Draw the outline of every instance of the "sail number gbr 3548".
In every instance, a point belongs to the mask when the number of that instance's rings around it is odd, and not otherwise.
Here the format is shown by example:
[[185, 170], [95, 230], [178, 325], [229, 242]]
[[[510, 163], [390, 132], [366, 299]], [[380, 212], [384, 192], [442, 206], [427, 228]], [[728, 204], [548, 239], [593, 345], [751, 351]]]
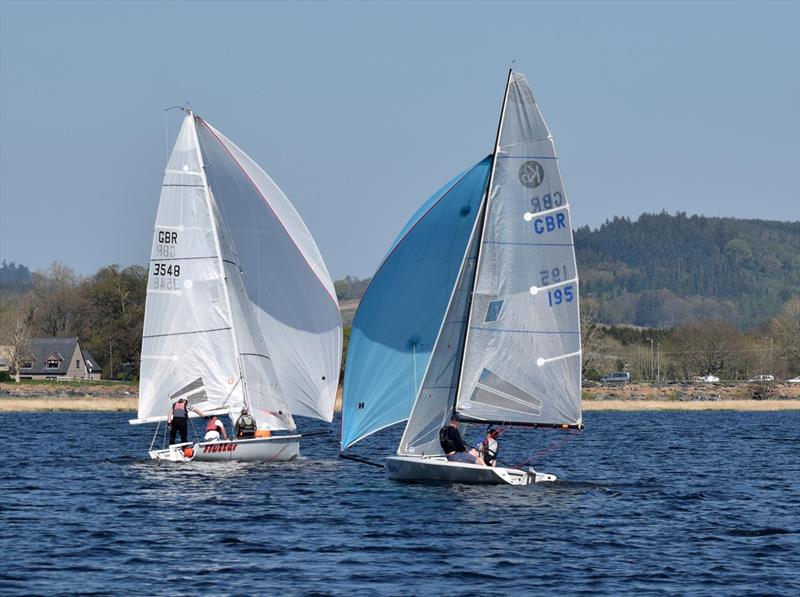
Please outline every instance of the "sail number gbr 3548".
[[[162, 290], [177, 290], [181, 269], [179, 264], [159, 262], [155, 262], [151, 264], [152, 278], [152, 288]], [[175, 250], [178, 243], [178, 233], [173, 231], [158, 230], [157, 241], [155, 248], [155, 253], [159, 257], [168, 259], [175, 256]]]

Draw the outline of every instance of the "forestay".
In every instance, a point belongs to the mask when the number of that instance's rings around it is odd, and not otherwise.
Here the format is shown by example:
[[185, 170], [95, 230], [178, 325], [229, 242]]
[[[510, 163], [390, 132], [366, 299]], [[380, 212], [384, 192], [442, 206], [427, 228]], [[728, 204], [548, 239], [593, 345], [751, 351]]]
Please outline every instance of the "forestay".
[[514, 72], [510, 76], [483, 232], [458, 395], [457, 410], [463, 419], [525, 423], [579, 424], [581, 420], [580, 399], [581, 356], [577, 273], [573, 245], [569, 207], [562, 183], [552, 139], [525, 78]]
[[[340, 313], [332, 281], [318, 249], [306, 226], [287, 198], [267, 174], [238, 147], [202, 119], [197, 118], [197, 129], [206, 164], [206, 176], [235, 247], [236, 259], [254, 315], [263, 337], [272, 349], [269, 354], [286, 406], [292, 413], [331, 421], [341, 365], [342, 330]], [[258, 367], [263, 349], [255, 346], [252, 354], [243, 355], [244, 367]]]
[[240, 408], [243, 400], [243, 388], [233, 333], [233, 319], [226, 297], [225, 281], [220, 265], [220, 255], [210, 203], [206, 189], [192, 117], [186, 116], [165, 172], [155, 227], [150, 264], [142, 345], [138, 418], [142, 419], [165, 418], [170, 406], [170, 396], [176, 397], [191, 390], [194, 404], [203, 409]]
[[346, 448], [369, 434], [408, 418], [458, 276], [487, 182], [490, 159], [486, 158], [449, 182], [430, 198], [409, 221], [393, 244], [362, 298], [352, 326], [345, 375], [342, 420], [342, 447]]

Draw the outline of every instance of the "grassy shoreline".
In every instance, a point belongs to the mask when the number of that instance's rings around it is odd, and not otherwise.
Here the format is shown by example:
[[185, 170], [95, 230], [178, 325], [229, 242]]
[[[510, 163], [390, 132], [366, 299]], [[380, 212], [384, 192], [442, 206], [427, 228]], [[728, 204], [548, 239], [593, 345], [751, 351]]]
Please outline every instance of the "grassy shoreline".
[[[651, 384], [629, 384], [615, 387], [600, 386], [583, 389], [583, 405], [584, 411], [653, 411], [676, 410], [686, 411], [705, 410], [773, 411], [782, 410], [800, 410], [800, 384], [775, 384], [764, 399], [753, 399], [755, 386], [747, 384], [669, 384], [655, 386]], [[137, 408], [138, 386], [128, 384], [71, 382], [38, 383], [0, 383], [0, 412], [135, 412]], [[341, 386], [337, 394], [336, 411], [341, 411]]]
[[[611, 399], [607, 400], [583, 400], [583, 411], [682, 411], [717, 410], [766, 411], [800, 410], [800, 399], [758, 400], [703, 400], [687, 401], [665, 400], [630, 400]], [[135, 396], [117, 397], [89, 397], [71, 398], [34, 396], [24, 397], [4, 397], [0, 398], [0, 413], [25, 412], [118, 412], [122, 411], [136, 413], [137, 401]], [[340, 405], [337, 401], [336, 411], [340, 412]]]

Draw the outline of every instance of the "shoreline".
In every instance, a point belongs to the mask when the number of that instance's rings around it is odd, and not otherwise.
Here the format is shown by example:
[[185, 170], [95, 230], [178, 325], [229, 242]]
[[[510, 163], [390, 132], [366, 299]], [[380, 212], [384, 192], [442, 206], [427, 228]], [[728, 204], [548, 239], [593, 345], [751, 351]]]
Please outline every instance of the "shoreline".
[[[582, 407], [584, 411], [687, 411], [710, 410], [771, 411], [800, 410], [800, 384], [774, 384], [757, 399], [754, 395], [759, 387], [753, 384], [689, 384], [677, 383], [657, 385], [638, 383], [621, 386], [595, 386], [582, 389]], [[133, 412], [137, 411], [138, 387], [132, 384], [93, 382], [89, 383], [71, 382], [20, 384], [2, 382], [0, 386], [0, 413], [23, 412]], [[341, 412], [341, 386], [336, 397], [335, 412]]]
[[[692, 401], [668, 400], [617, 399], [590, 400], [583, 399], [582, 408], [584, 412], [607, 411], [705, 411], [734, 410], [746, 412], [756, 412], [800, 410], [800, 399], [771, 399], [765, 400], [743, 399], [691, 400]], [[0, 413], [29, 412], [126, 412], [135, 413], [137, 406], [137, 398], [133, 396], [118, 397], [104, 396], [65, 397], [53, 396], [32, 396], [0, 396]], [[341, 412], [340, 403], [337, 399], [336, 412]]]

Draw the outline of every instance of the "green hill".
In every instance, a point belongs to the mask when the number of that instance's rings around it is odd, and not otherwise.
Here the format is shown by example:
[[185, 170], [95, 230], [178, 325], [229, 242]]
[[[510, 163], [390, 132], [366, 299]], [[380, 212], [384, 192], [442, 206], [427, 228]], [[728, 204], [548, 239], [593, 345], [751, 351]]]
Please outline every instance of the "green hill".
[[800, 292], [800, 222], [783, 222], [688, 216], [684, 213], [643, 214], [635, 221], [624, 218], [614, 218], [596, 229], [580, 228], [574, 233], [583, 298], [594, 299], [601, 320], [606, 323], [626, 323], [650, 327], [665, 327], [709, 319], [721, 319], [745, 328], [751, 327], [775, 314], [790, 297]]
[[[750, 328], [776, 314], [787, 300], [800, 292], [800, 222], [784, 222], [691, 216], [681, 213], [671, 215], [664, 212], [658, 214], [643, 214], [636, 220], [616, 217], [597, 228], [582, 227], [574, 233], [583, 300], [593, 304], [602, 323], [665, 328], [712, 319], [724, 320], [742, 328]], [[352, 300], [361, 297], [369, 281], [348, 277], [335, 283], [341, 300]]]

